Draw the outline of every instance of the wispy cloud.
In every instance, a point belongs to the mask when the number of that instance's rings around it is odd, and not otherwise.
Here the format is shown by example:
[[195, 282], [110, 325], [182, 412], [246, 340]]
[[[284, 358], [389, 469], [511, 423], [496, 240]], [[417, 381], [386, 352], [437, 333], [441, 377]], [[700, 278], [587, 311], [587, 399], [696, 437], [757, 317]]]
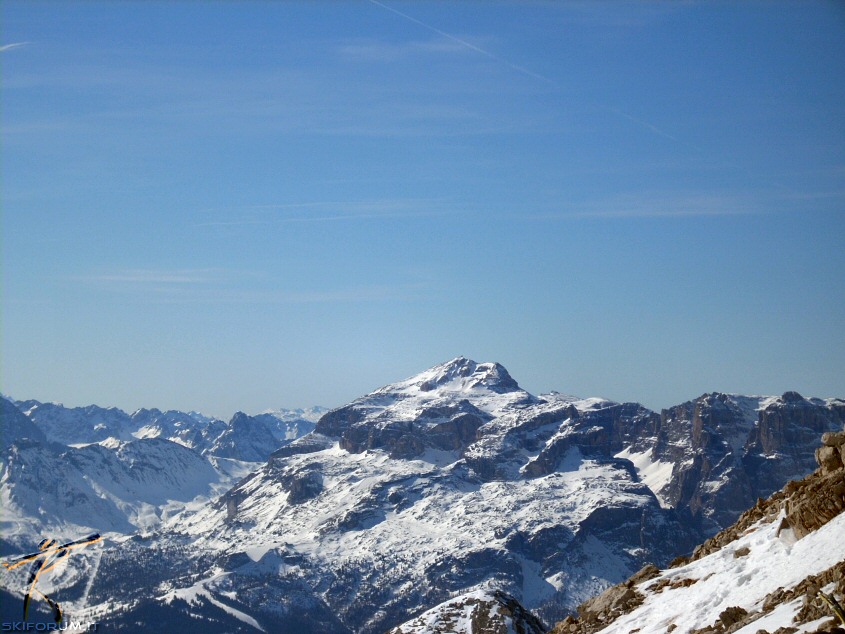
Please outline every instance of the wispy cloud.
[[30, 44], [30, 42], [23, 41], [25, 42], [18, 42], [0, 45], [0, 52], [7, 52], [7, 51], [26, 46]]
[[376, 301], [411, 300], [417, 298], [426, 285], [421, 283], [401, 283], [389, 285], [363, 285], [346, 288], [297, 292], [275, 291], [253, 292], [245, 292], [237, 295], [237, 301], [243, 301], [251, 303], [270, 303], [295, 304], [372, 302]]
[[214, 269], [189, 269], [167, 270], [135, 269], [130, 269], [111, 273], [91, 275], [81, 278], [89, 281], [112, 282], [136, 284], [198, 284], [207, 283], [213, 280], [218, 270]]
[[315, 304], [386, 301], [410, 301], [418, 298], [428, 286], [427, 282], [413, 279], [389, 284], [365, 284], [339, 288], [300, 290], [278, 288], [278, 282], [271, 275], [224, 269], [122, 269], [104, 273], [94, 273], [66, 278], [73, 282], [94, 286], [100, 290], [122, 296], [130, 296], [144, 302], [191, 304]]
[[205, 215], [216, 215], [216, 218], [194, 223], [194, 227], [228, 227], [258, 225], [278, 225], [299, 223], [345, 222], [363, 220], [379, 220], [426, 217], [456, 213], [455, 209], [443, 199], [387, 199], [370, 201], [316, 201], [297, 203], [265, 204], [215, 210], [205, 210]]
[[626, 195], [582, 206], [574, 205], [570, 207], [544, 213], [527, 214], [527, 218], [535, 220], [590, 219], [683, 218], [752, 215], [765, 212], [752, 197], [724, 195], [668, 194], [664, 195], [645, 193], [641, 195]]
[[115, 68], [107, 58], [101, 65], [70, 65], [39, 74], [5, 77], [3, 86], [10, 92], [37, 87], [71, 91], [86, 89], [95, 94], [122, 95], [120, 100], [94, 100], [89, 110], [52, 114], [46, 120], [40, 110], [4, 122], [3, 133], [27, 143], [31, 134], [51, 135], [57, 131], [107, 136], [118, 125], [121, 132], [169, 133], [175, 126], [181, 135], [193, 135], [199, 130], [210, 136], [231, 135], [243, 140], [254, 134], [277, 134], [385, 137], [407, 136], [452, 138], [503, 126], [501, 113], [487, 103], [466, 99], [476, 87], [469, 82], [438, 76], [430, 79], [431, 83], [407, 85], [407, 90], [397, 90], [344, 69], [316, 62], [310, 72], [288, 68], [264, 68], [235, 73], [224, 70], [212, 74], [203, 69], [145, 67]]

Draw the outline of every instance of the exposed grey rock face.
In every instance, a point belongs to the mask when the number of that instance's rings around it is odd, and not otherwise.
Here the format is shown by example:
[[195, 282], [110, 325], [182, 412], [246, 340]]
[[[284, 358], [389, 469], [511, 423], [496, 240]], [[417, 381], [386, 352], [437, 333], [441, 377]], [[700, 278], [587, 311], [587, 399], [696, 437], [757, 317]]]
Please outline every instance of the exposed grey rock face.
[[822, 433], [841, 429], [845, 421], [845, 402], [838, 399], [805, 399], [793, 391], [778, 397], [748, 397], [716, 393], [706, 394], [694, 400], [663, 411], [658, 420], [651, 418], [638, 438], [632, 438], [632, 448], [649, 453], [651, 461], [672, 463], [672, 477], [657, 493], [665, 503], [681, 511], [687, 511], [700, 523], [706, 535], [729, 525], [760, 497], [765, 498], [791, 479], [803, 477], [815, 467], [815, 451]]
[[814, 458], [819, 439], [826, 432], [841, 431], [845, 422], [845, 401], [838, 399], [806, 399], [794, 392], [788, 392], [780, 398], [772, 401], [760, 411], [758, 423], [746, 446], [746, 465], [754, 483], [765, 483], [764, 487], [754, 493], [759, 497], [766, 497], [779, 488], [777, 482], [801, 478], [815, 466]]

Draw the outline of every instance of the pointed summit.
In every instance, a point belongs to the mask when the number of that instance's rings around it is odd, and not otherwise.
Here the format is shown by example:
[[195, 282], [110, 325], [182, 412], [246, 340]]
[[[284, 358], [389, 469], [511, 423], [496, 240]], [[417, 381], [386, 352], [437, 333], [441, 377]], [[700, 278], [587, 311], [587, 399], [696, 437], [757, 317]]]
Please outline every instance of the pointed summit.
[[479, 390], [490, 391], [500, 394], [521, 390], [517, 383], [500, 363], [478, 363], [463, 356], [459, 356], [447, 362], [435, 366], [404, 381], [381, 389], [388, 389], [392, 391], [398, 388], [405, 390], [416, 388], [420, 392], [442, 391], [447, 392], [465, 392]]

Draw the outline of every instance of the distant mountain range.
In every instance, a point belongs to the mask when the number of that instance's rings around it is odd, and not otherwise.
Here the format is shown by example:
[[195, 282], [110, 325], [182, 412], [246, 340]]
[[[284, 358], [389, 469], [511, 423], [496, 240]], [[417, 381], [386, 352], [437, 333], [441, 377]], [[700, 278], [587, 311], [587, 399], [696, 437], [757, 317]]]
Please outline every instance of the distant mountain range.
[[[526, 611], [525, 632], [558, 621], [584, 601], [653, 562], [661, 567], [735, 521], [746, 508], [815, 468], [814, 453], [822, 433], [844, 429], [845, 400], [804, 398], [794, 392], [767, 397], [710, 393], [658, 413], [639, 405], [553, 393], [536, 396], [524, 391], [501, 365], [457, 358], [402, 381], [388, 385], [335, 410], [248, 416], [239, 412], [227, 423], [190, 413], [77, 408], [31, 402], [3, 402], [2, 531], [4, 555], [33, 546], [46, 531], [72, 537], [88, 531], [107, 532], [105, 543], [80, 556], [57, 583], [69, 609], [120, 630], [206, 631], [381, 633], [405, 623], [402, 633], [426, 610], [442, 606], [428, 617], [448, 619], [466, 609], [507, 620], [516, 608]], [[14, 583], [4, 578], [4, 590], [13, 594]], [[80, 581], [94, 568], [90, 583]]]
[[0, 459], [3, 472], [2, 491], [9, 498], [0, 522], [0, 542], [27, 540], [46, 531], [74, 532], [75, 527], [128, 534], [152, 530], [166, 517], [193, 501], [198, 502], [226, 491], [235, 481], [267, 459], [272, 452], [311, 431], [325, 409], [317, 407], [306, 410], [276, 410], [251, 417], [238, 411], [228, 423], [193, 412], [141, 409], [131, 414], [116, 408], [87, 407], [67, 408], [60, 404], [31, 401], [12, 402], [2, 397], [2, 444], [5, 453]]

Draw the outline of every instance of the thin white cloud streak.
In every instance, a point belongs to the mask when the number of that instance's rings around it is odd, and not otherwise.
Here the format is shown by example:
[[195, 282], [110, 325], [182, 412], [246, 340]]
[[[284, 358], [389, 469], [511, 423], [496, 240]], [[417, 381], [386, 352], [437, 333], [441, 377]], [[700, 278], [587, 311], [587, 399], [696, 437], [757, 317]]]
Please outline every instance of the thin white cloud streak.
[[671, 198], [660, 197], [636, 199], [630, 196], [591, 205], [587, 208], [562, 209], [558, 211], [529, 214], [523, 217], [530, 220], [605, 219], [665, 219], [674, 218], [678, 219], [756, 215], [764, 213], [759, 204], [741, 197], [698, 196]]
[[757, 214], [762, 212], [740, 209], [713, 209], [709, 210], [656, 208], [651, 210], [631, 209], [584, 211], [565, 213], [555, 216], [557, 218], [590, 219], [590, 218], [627, 219], [650, 218], [692, 218], [749, 215]]
[[[235, 214], [240, 211], [244, 216], [262, 213], [266, 215], [278, 211], [283, 213], [327, 208], [344, 209], [348, 211], [315, 215], [273, 215], [262, 218], [250, 217], [232, 217], [194, 223], [192, 227], [229, 227], [259, 225], [264, 226], [298, 223], [343, 222], [362, 220], [406, 219], [450, 215], [458, 212], [450, 207], [444, 207], [444, 201], [440, 199], [407, 199], [407, 200], [363, 202], [331, 202], [323, 201], [261, 205], [254, 205], [242, 208], [221, 211]], [[206, 210], [207, 214], [216, 210]]]
[[[557, 82], [547, 77], [499, 56], [487, 50], [439, 29], [377, 0], [368, 0], [373, 4], [393, 13], [409, 21], [449, 39], [467, 48], [499, 62], [527, 76], [557, 88], [562, 88]], [[593, 106], [621, 117], [658, 135], [679, 143], [679, 139], [649, 122], [631, 115], [619, 109], [597, 103]]]
[[451, 54], [465, 51], [466, 47], [456, 42], [445, 42], [440, 39], [428, 41], [416, 41], [396, 44], [379, 41], [361, 40], [343, 45], [337, 50], [343, 58], [353, 61], [390, 62], [410, 56], [422, 54]]
[[389, 285], [365, 285], [334, 289], [298, 291], [271, 288], [263, 289], [248, 289], [232, 284], [215, 283], [210, 279], [175, 273], [171, 274], [152, 271], [144, 271], [72, 278], [73, 281], [99, 285], [101, 291], [124, 296], [128, 294], [140, 302], [152, 302], [168, 304], [269, 304], [292, 305], [329, 304], [393, 301], [416, 301], [422, 298], [429, 285], [423, 282], [412, 282]]
[[666, 132], [646, 121], [635, 117], [621, 110], [600, 104], [597, 104], [597, 107], [617, 115], [637, 124], [647, 128], [656, 134], [676, 142], [681, 142], [678, 138]]
[[793, 200], [827, 200], [832, 199], [845, 198], [845, 191], [806, 192], [791, 191], [789, 193], [784, 195], [783, 198]]
[[202, 222], [194, 225], [196, 227], [225, 227], [229, 226], [272, 225], [299, 223], [308, 223], [362, 220], [375, 219], [387, 219], [420, 217], [438, 215], [433, 213], [409, 213], [379, 214], [375, 213], [365, 214], [345, 214], [329, 216], [315, 216], [280, 218], [272, 220], [231, 220]]
[[419, 291], [423, 290], [425, 285], [421, 284], [398, 284], [396, 285], [362, 286], [339, 289], [320, 291], [287, 292], [283, 291], [247, 292], [204, 298], [208, 301], [281, 304], [310, 304], [345, 303], [384, 301], [410, 301], [418, 298]]
[[172, 270], [150, 269], [127, 269], [110, 273], [73, 277], [74, 281], [111, 283], [120, 284], [127, 284], [135, 286], [154, 284], [183, 285], [194, 285], [215, 283], [231, 277], [231, 272], [213, 268], [211, 269], [178, 269]]
[[7, 51], [26, 46], [30, 44], [30, 42], [25, 41], [23, 42], [19, 42], [11, 43], [3, 45], [0, 45], [0, 52], [7, 52]]
[[224, 220], [220, 221], [211, 221], [196, 223], [193, 226], [197, 228], [208, 227], [228, 227], [258, 225], [264, 225], [273, 224], [273, 222], [268, 220]]
[[344, 214], [329, 216], [319, 216], [295, 218], [280, 219], [280, 222], [327, 222], [353, 220], [386, 219], [406, 219], [447, 215], [451, 215], [451, 212], [441, 211], [419, 211], [417, 212], [408, 212], [357, 214]]
[[377, 0], [369, 0], [370, 3], [380, 7], [452, 41], [466, 48], [504, 64], [516, 71], [543, 82], [553, 85], [556, 83], [544, 76], [512, 62], [493, 53], [487, 50], [439, 29]]
[[[382, 83], [362, 80], [346, 69], [340, 74], [325, 66], [310, 74], [286, 68], [256, 69], [243, 74], [193, 72], [184, 67], [161, 68], [142, 66], [117, 69], [104, 59], [102, 65], [74, 64], [33, 75], [18, 75], [4, 78], [4, 86], [11, 96], [15, 90], [39, 87], [77, 91], [90, 88], [95, 95], [104, 92], [132, 97], [130, 106], [118, 108], [97, 108], [104, 103], [95, 100], [88, 111], [44, 116], [37, 110], [14, 121], [3, 121], [2, 132], [14, 143], [30, 143], [32, 134], [51, 140], [55, 133], [82, 134], [112, 138], [116, 124], [120, 133], [169, 134], [176, 126], [180, 135], [195, 135], [199, 129], [206, 132], [202, 138], [230, 135], [242, 138], [255, 134], [273, 134], [384, 137], [436, 137], [452, 139], [463, 136], [539, 131], [535, 122], [507, 117], [485, 100], [461, 101], [475, 90], [471, 82], [436, 77], [437, 88], [415, 84], [411, 92], [393, 90]], [[331, 83], [333, 90], [325, 90], [326, 83]], [[449, 47], [460, 46], [447, 40]]]

